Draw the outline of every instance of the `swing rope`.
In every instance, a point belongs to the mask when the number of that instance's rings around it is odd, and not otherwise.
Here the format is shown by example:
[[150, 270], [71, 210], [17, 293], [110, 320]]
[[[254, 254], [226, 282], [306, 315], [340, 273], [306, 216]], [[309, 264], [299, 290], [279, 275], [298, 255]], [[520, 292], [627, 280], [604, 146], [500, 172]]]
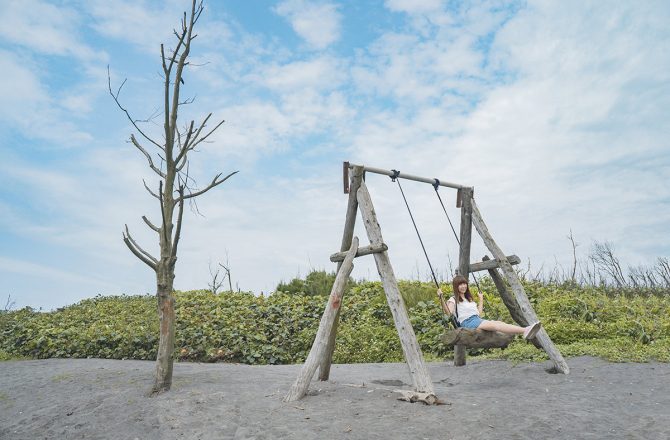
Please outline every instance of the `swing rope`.
[[[396, 182], [403, 198], [417, 235], [429, 267], [433, 281], [438, 289], [440, 289], [440, 287], [425, 247], [408, 202], [398, 178], [400, 171], [394, 169], [391, 178], [392, 182]], [[441, 304], [441, 308], [443, 312], [443, 315], [447, 315], [447, 318], [454, 328], [458, 328], [459, 326], [457, 319], [458, 314], [456, 302], [454, 300], [456, 316], [449, 314], [447, 314]], [[442, 297], [440, 297], [440, 303], [444, 301]]]
[[393, 174], [391, 177], [392, 182], [396, 182], [399, 188], [404, 201], [413, 224], [419, 240], [423, 251], [429, 266], [432, 278], [438, 290], [440, 287], [435, 274], [422, 239], [405, 195], [399, 180], [396, 178], [399, 176], [400, 172], [396, 169], [392, 170]]
[[[441, 206], [446, 216], [455, 238], [460, 247], [460, 240], [456, 232], [445, 206], [438, 190], [440, 183], [439, 179], [435, 178], [434, 181], [433, 186]], [[477, 287], [480, 292], [482, 291], [479, 285], [478, 279], [474, 273], [472, 273], [473, 278]]]

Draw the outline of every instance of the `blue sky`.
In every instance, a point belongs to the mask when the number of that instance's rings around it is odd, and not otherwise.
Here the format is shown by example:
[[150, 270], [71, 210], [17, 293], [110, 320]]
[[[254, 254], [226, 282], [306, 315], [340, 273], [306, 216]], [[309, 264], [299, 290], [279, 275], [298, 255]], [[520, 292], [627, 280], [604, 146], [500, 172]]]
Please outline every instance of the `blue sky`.
[[[592, 241], [610, 241], [625, 265], [652, 264], [657, 257], [670, 255], [670, 144], [670, 5], [665, 1], [631, 2], [537, 1], [448, 2], [439, 0], [319, 1], [207, 1], [182, 92], [197, 99], [180, 114], [184, 122], [211, 113], [227, 122], [191, 160], [192, 172], [203, 186], [218, 172], [240, 172], [198, 201], [199, 214], [187, 212], [175, 281], [177, 289], [205, 288], [210, 279], [208, 265], [229, 261], [234, 285], [244, 290], [271, 292], [278, 282], [317, 269], [335, 269], [327, 258], [339, 248], [347, 200], [341, 189], [341, 164], [343, 160], [475, 186], [476, 202], [503, 251], [517, 254], [534, 269], [570, 264], [572, 249], [567, 236], [572, 229], [580, 258], [587, 256]], [[10, 295], [18, 307], [55, 308], [100, 294], [139, 294], [155, 292], [154, 275], [125, 248], [120, 235], [125, 223], [146, 249], [156, 252], [157, 242], [140, 217], [156, 218], [157, 207], [141, 184], [158, 185], [140, 153], [127, 143], [132, 129], [107, 92], [107, 65], [115, 87], [127, 78], [120, 99], [139, 120], [161, 108], [159, 44], [173, 45], [172, 31], [189, 1], [23, 1], [1, 0], [0, 67], [5, 80], [0, 84], [0, 189], [0, 299]], [[367, 180], [397, 276], [426, 279], [427, 267], [400, 196], [387, 177], [370, 175]], [[430, 186], [407, 182], [404, 186], [435, 267], [445, 275], [457, 258], [457, 247]], [[370, 257], [357, 260], [353, 276], [376, 279], [374, 264]], [[487, 253], [475, 239], [473, 260]], [[454, 193], [443, 192], [454, 218]], [[159, 135], [159, 127], [149, 124], [145, 129]], [[365, 231], [358, 227], [357, 234], [365, 242]]]

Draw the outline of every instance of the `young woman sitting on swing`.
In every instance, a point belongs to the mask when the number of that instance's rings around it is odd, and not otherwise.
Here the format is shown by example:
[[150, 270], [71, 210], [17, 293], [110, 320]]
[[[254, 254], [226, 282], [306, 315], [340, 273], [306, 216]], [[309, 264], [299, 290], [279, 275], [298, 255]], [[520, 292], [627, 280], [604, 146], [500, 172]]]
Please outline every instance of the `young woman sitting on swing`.
[[[496, 331], [508, 334], [522, 334], [524, 339], [532, 339], [537, 333], [541, 326], [541, 322], [536, 322], [526, 327], [509, 324], [501, 321], [483, 320], [480, 316], [483, 312], [483, 296], [482, 292], [478, 292], [478, 303], [475, 302], [469, 290], [468, 282], [466, 278], [460, 275], [453, 278], [453, 284], [454, 297], [452, 297], [445, 303], [441, 289], [438, 288], [437, 292], [442, 307], [445, 313], [456, 316], [460, 328], [479, 329], [490, 331]], [[458, 304], [456, 307], [455, 296], [458, 300]]]

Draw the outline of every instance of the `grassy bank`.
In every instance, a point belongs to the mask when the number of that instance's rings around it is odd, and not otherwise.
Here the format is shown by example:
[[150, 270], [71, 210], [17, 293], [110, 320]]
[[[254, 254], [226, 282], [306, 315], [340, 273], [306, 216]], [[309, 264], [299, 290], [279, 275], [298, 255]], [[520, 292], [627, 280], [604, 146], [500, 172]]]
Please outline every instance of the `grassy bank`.
[[[258, 297], [250, 293], [191, 291], [177, 293], [177, 326], [175, 358], [186, 361], [267, 364], [298, 363], [304, 361], [316, 332], [326, 300], [324, 295], [280, 292]], [[529, 298], [550, 336], [565, 356], [594, 355], [613, 361], [670, 361], [670, 295], [637, 294], [631, 291], [614, 292], [597, 288], [525, 283]], [[148, 296], [109, 296], [89, 299], [53, 312], [43, 313], [27, 309], [5, 312], [0, 315], [0, 358], [97, 357], [101, 358], [154, 359], [158, 334], [155, 298]], [[345, 296], [334, 361], [341, 363], [402, 361], [402, 355], [398, 339], [380, 282], [362, 282], [353, 286]], [[426, 358], [430, 360], [449, 358], [452, 352], [439, 340], [446, 323], [436, 302], [433, 287], [428, 283], [404, 281], [400, 285], [414, 329]], [[522, 340], [516, 340], [507, 350], [472, 350], [469, 355], [522, 360], [541, 360], [545, 354]], [[485, 294], [485, 318], [512, 321], [489, 279], [484, 279], [480, 285]]]

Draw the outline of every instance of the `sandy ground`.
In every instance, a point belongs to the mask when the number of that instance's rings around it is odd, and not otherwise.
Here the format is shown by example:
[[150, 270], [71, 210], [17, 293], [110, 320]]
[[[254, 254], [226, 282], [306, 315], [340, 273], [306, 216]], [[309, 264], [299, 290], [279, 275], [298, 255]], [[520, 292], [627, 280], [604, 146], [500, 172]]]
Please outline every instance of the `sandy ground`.
[[503, 361], [468, 361], [468, 366], [456, 368], [448, 363], [431, 363], [428, 367], [438, 395], [448, 403], [439, 407], [401, 402], [391, 390], [410, 387], [406, 364], [375, 364], [333, 365], [329, 382], [312, 382], [309, 395], [297, 402], [285, 403], [281, 400], [298, 373], [300, 366], [252, 366], [232, 364], [176, 363], [172, 391], [154, 398], [145, 397], [152, 381], [153, 362], [88, 359], [74, 360], [60, 359], [0, 362], [0, 439], [396, 439], [670, 439], [670, 364], [614, 364], [588, 357], [568, 359], [572, 372], [567, 376], [546, 373], [547, 364], [513, 364]]

